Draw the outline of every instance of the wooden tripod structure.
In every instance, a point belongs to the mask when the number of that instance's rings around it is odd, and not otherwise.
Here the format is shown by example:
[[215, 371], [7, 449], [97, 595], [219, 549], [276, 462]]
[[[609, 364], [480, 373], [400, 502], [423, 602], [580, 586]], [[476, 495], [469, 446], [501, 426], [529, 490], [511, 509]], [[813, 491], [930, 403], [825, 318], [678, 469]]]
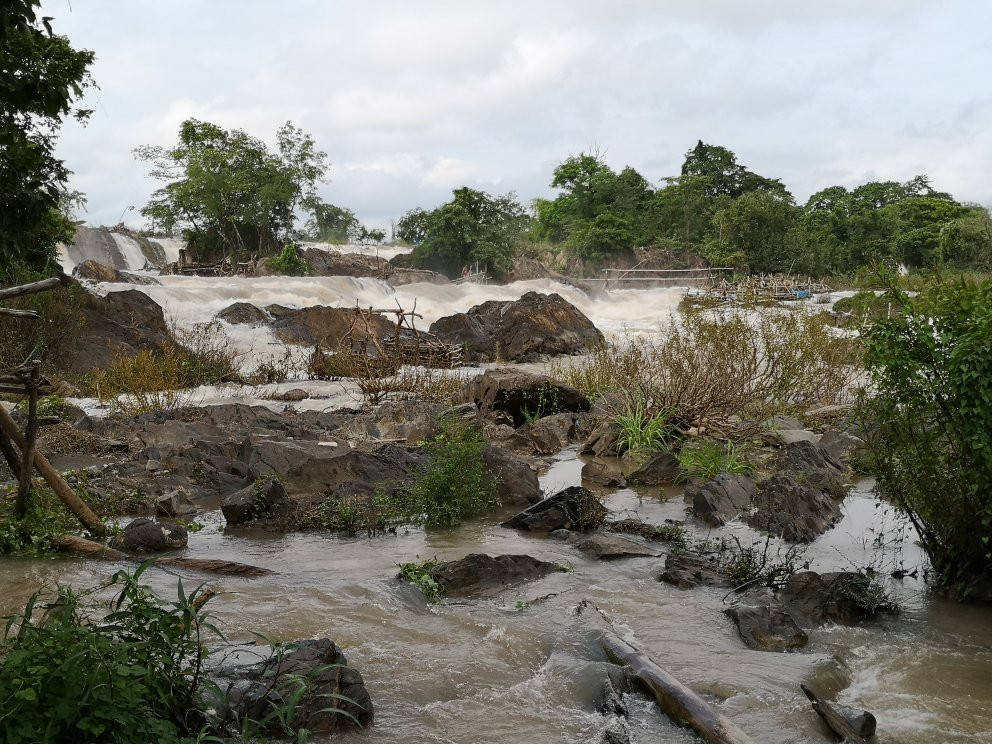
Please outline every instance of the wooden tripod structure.
[[[36, 469], [65, 505], [87, 530], [96, 535], [105, 535], [105, 526], [36, 447], [38, 423], [37, 406], [39, 395], [51, 392], [51, 385], [40, 373], [40, 361], [32, 360], [12, 370], [0, 371], [0, 394], [20, 396], [28, 401], [27, 423], [23, 435], [19, 430], [17, 424], [4, 407], [0, 405], [0, 451], [18, 482], [15, 514], [22, 518], [27, 511], [32, 484], [32, 473]], [[0, 289], [0, 301], [51, 290], [66, 282], [67, 278], [63, 276], [23, 285]], [[31, 319], [40, 319], [35, 311], [0, 308], [0, 315]]]

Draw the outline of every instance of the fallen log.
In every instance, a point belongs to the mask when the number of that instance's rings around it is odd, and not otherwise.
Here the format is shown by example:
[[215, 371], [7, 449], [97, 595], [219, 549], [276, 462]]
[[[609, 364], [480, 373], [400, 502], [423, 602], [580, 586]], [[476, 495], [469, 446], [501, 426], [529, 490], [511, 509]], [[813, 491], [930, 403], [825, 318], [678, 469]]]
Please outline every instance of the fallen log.
[[710, 744], [752, 744], [752, 739], [728, 718], [719, 712], [692, 690], [659, 666], [645, 654], [619, 637], [611, 627], [603, 630], [601, 642], [604, 653], [609, 661], [628, 667], [633, 676], [649, 690], [660, 709], [674, 721], [693, 730]]
[[[153, 565], [179, 568], [233, 576], [256, 577], [273, 574], [271, 570], [256, 566], [226, 560], [173, 557], [159, 558]], [[141, 563], [142, 559], [131, 556], [97, 542], [75, 535], [65, 535], [58, 540], [57, 546], [61, 551], [81, 556], [110, 561], [123, 561]]]
[[5, 300], [46, 291], [53, 289], [61, 285], [69, 284], [71, 280], [67, 276], [63, 275], [31, 283], [7, 288], [0, 288], [0, 300]]
[[[40, 451], [35, 450], [32, 458], [34, 466], [64, 504], [86, 529], [95, 535], [102, 536], [106, 534], [106, 527], [102, 522], [82, 500], [51, 465], [45, 456]], [[0, 430], [24, 453], [26, 444], [20, 434], [14, 421], [4, 408], [0, 405]]]
[[821, 698], [804, 684], [800, 684], [800, 688], [811, 702], [813, 708], [828, 727], [847, 744], [868, 744], [874, 733], [875, 719], [871, 714], [867, 714], [870, 718], [866, 721], [869, 731], [866, 737], [863, 731], [856, 730], [852, 724], [829, 703]]

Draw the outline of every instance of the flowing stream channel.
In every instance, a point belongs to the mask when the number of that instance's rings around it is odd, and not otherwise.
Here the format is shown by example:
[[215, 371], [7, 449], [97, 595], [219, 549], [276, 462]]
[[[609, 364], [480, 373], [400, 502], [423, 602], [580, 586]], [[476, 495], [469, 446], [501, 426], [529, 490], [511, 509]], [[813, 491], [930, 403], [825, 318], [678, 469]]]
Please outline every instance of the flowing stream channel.
[[[225, 533], [219, 511], [199, 517], [205, 528], [189, 536], [190, 557], [230, 559], [273, 569], [274, 575], [255, 579], [209, 578], [207, 583], [223, 591], [210, 603], [215, 619], [233, 641], [249, 640], [253, 631], [281, 640], [329, 636], [364, 676], [377, 711], [369, 729], [332, 737], [340, 742], [488, 744], [601, 741], [605, 720], [595, 709], [601, 690], [603, 658], [595, 641], [595, 628], [572, 611], [582, 598], [597, 604], [626, 638], [716, 704], [756, 741], [780, 744], [828, 740], [798, 684], [811, 681], [824, 694], [871, 711], [877, 716], [880, 743], [992, 742], [992, 611], [936, 598], [919, 579], [885, 580], [903, 609], [900, 615], [856, 626], [828, 626], [810, 631], [810, 646], [797, 653], [769, 653], [747, 649], [724, 613], [726, 590], [705, 588], [683, 591], [658, 581], [665, 558], [589, 559], [567, 544], [498, 527], [505, 514], [491, 515], [451, 531], [401, 530], [399, 535], [349, 538], [327, 534]], [[561, 292], [605, 332], [659, 333], [682, 293], [677, 290], [628, 290], [589, 297], [575, 288], [543, 281], [501, 286], [407, 285], [396, 290], [374, 279], [306, 278], [227, 279], [160, 277], [161, 285], [136, 288], [149, 294], [180, 324], [204, 321], [231, 302], [391, 306], [396, 299], [409, 308], [415, 298], [426, 322], [490, 299], [512, 299], [529, 290]], [[432, 557], [454, 559], [473, 553], [526, 553], [541, 559], [570, 562], [574, 570], [515, 588], [496, 600], [449, 601], [427, 606], [419, 592], [397, 580], [397, 563]], [[905, 525], [872, 495], [871, 482], [863, 482], [845, 499], [843, 520], [811, 545], [806, 554], [814, 570], [837, 570], [871, 562], [881, 544], [887, 546], [887, 562], [922, 568], [925, 560]], [[91, 561], [6, 559], [0, 563], [3, 614], [19, 610], [34, 591], [61, 582], [92, 586], [120, 567]], [[686, 518], [680, 489], [617, 490], [605, 499], [612, 513], [652, 522]], [[638, 742], [693, 742], [694, 735], [673, 725], [647, 697], [630, 697], [632, 739]], [[573, 450], [565, 450], [541, 477], [546, 494], [579, 482], [582, 462]], [[144, 575], [165, 597], [175, 593], [177, 574], [154, 569]], [[721, 530], [748, 543], [758, 535], [734, 522]], [[716, 534], [689, 522], [696, 538]], [[255, 328], [256, 339], [235, 336], [235, 343], [260, 342]], [[98, 292], [122, 289], [123, 285], [101, 285]], [[186, 586], [201, 579], [184, 576]], [[250, 390], [238, 396], [252, 402]]]

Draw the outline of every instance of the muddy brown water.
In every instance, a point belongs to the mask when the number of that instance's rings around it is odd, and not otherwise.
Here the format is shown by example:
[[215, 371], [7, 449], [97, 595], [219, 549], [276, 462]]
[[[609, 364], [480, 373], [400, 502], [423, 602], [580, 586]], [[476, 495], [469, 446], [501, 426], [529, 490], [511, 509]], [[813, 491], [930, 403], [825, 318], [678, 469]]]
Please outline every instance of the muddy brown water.
[[[937, 599], [926, 593], [920, 580], [889, 581], [904, 610], [900, 616], [853, 627], [830, 626], [810, 632], [810, 646], [797, 654], [766, 653], [747, 649], [723, 612], [725, 591], [713, 589], [682, 591], [657, 581], [664, 558], [639, 558], [608, 562], [587, 559], [565, 543], [502, 529], [495, 515], [447, 532], [402, 531], [396, 536], [346, 538], [317, 533], [279, 536], [224, 531], [217, 513], [200, 518], [207, 526], [190, 537], [189, 556], [223, 558], [269, 567], [275, 575], [251, 580], [212, 577], [207, 583], [225, 591], [210, 603], [216, 619], [232, 640], [248, 640], [254, 630], [280, 640], [327, 636], [338, 642], [364, 677], [377, 709], [375, 723], [365, 730], [333, 737], [338, 742], [490, 744], [600, 741], [605, 721], [595, 710], [603, 673], [592, 626], [572, 613], [580, 599], [590, 599], [611, 617], [620, 633], [717, 705], [757, 741], [783, 744], [828, 740], [798, 686], [805, 680], [846, 703], [867, 708], [877, 715], [881, 743], [992, 742], [992, 611]], [[543, 559], [570, 562], [575, 570], [510, 590], [499, 600], [451, 601], [429, 607], [413, 589], [396, 581], [396, 563], [435, 556], [450, 560], [473, 552], [526, 553]], [[863, 484], [846, 499], [844, 520], [810, 547], [808, 555], [817, 570], [840, 568], [876, 555], [875, 542], [892, 542], [900, 523], [871, 497], [869, 484]], [[0, 561], [3, 613], [16, 611], [31, 593], [58, 581], [85, 587], [101, 581], [120, 566], [79, 560], [15, 560]], [[608, 496], [610, 510], [653, 522], [685, 516], [677, 492], [622, 490]], [[646, 697], [630, 697], [634, 742], [696, 742], [695, 737], [669, 722]], [[570, 450], [542, 477], [546, 492], [577, 482], [581, 465]], [[174, 594], [178, 575], [157, 569], [144, 574], [163, 595]], [[923, 559], [912, 541], [903, 541], [900, 553], [888, 548], [889, 559], [917, 566]], [[756, 537], [747, 527], [727, 528], [745, 543]], [[516, 605], [550, 593], [558, 595], [521, 610]], [[203, 579], [184, 575], [185, 586]]]

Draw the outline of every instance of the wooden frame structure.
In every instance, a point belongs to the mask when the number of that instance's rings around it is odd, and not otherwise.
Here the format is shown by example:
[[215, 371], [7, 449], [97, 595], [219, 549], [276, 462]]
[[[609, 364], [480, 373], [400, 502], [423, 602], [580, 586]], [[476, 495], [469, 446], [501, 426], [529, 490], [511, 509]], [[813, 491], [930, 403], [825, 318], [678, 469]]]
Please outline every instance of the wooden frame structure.
[[[0, 405], [0, 453], [6, 461], [18, 483], [15, 511], [16, 516], [23, 517], [27, 512], [32, 484], [32, 473], [36, 469], [73, 515], [93, 534], [104, 535], [106, 530], [103, 524], [36, 447], [38, 424], [37, 404], [39, 395], [51, 393], [51, 383], [40, 374], [40, 361], [32, 360], [12, 370], [0, 371], [0, 394], [18, 396], [28, 401], [27, 424], [22, 435], [15, 421], [4, 407]], [[65, 275], [9, 288], [0, 288], [0, 301], [47, 291], [69, 282]], [[34, 311], [0, 307], [0, 315], [28, 319], [39, 319], [40, 315]]]

